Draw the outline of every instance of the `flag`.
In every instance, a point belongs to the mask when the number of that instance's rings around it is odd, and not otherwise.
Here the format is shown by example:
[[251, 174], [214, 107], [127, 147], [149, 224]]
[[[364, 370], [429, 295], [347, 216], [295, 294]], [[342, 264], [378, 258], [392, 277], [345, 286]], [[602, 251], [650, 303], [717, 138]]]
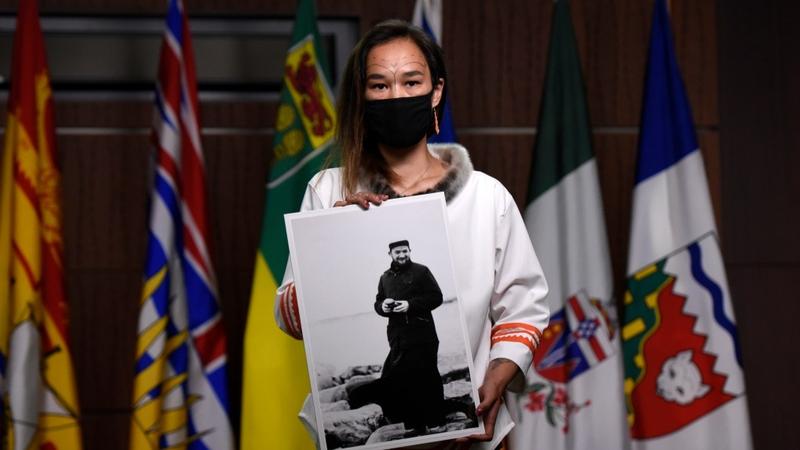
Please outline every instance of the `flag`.
[[622, 332], [628, 421], [635, 449], [750, 449], [751, 445], [740, 347], [713, 215], [702, 156], [699, 150], [688, 101], [675, 57], [667, 8], [664, 0], [656, 0], [652, 24], [636, 172]]
[[196, 450], [233, 450], [233, 439], [228, 414], [226, 367], [226, 338], [218, 302], [215, 276], [207, 245], [209, 235], [206, 206], [204, 160], [201, 143], [194, 59], [188, 22], [182, 0], [169, 0], [155, 91], [155, 102], [152, 138], [155, 149], [155, 167], [150, 202], [150, 213], [146, 265], [140, 306], [132, 404], [133, 409], [130, 442], [131, 450], [182, 448]]
[[[422, 29], [438, 44], [442, 45], [442, 20], [443, 0], [417, 0], [415, 6], [413, 14], [412, 24]], [[457, 142], [453, 121], [449, 97], [446, 96], [442, 117], [438, 117], [440, 132], [428, 138], [428, 143], [446, 143]]]
[[68, 342], [67, 299], [65, 294], [61, 206], [61, 178], [56, 147], [52, 97], [43, 38], [39, 22], [37, 1], [23, 1], [19, 5], [14, 40], [5, 142], [0, 169], [0, 408], [3, 412], [3, 422], [0, 426], [0, 447], [15, 450], [33, 448], [60, 450], [81, 449], [78, 400]]
[[591, 132], [584, 87], [568, 2], [560, 0], [554, 6], [545, 83], [531, 173], [530, 200], [524, 218], [550, 289], [548, 299], [552, 313], [548, 327], [544, 330], [528, 377], [525, 391], [513, 399], [518, 425], [512, 432], [509, 443], [512, 450], [535, 448], [558, 449], [623, 449], [627, 445], [620, 342], [615, 319], [611, 268], [596, 160], [591, 145]]
[[325, 52], [316, 25], [316, 12], [313, 0], [300, 0], [290, 46], [284, 65], [284, 81], [275, 127], [273, 147], [274, 159], [266, 187], [266, 196], [259, 247], [257, 251], [245, 339], [243, 380], [241, 450], [280, 449], [314, 449], [314, 445], [297, 417], [310, 388], [302, 343], [281, 332], [273, 318], [273, 305], [278, 285], [284, 273], [289, 254], [283, 215], [299, 209], [308, 181], [321, 167], [334, 137], [336, 117]]

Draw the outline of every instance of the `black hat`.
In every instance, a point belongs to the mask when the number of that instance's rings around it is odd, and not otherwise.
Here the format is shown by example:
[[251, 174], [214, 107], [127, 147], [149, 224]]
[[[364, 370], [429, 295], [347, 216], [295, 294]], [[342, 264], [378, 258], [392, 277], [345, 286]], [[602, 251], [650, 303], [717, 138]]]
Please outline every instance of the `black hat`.
[[396, 241], [389, 244], [389, 250], [391, 251], [393, 248], [401, 246], [409, 246], [409, 244], [408, 240], [399, 240], [401, 241]]

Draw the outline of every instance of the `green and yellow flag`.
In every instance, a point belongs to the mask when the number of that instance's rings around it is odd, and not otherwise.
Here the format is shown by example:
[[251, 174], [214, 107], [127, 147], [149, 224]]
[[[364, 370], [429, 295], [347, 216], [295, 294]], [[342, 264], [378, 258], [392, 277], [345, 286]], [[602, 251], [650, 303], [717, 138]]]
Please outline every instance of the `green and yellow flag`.
[[282, 332], [273, 320], [273, 302], [289, 256], [283, 214], [298, 211], [308, 181], [320, 168], [333, 141], [336, 117], [326, 60], [316, 25], [316, 12], [313, 0], [300, 0], [290, 47], [285, 62], [284, 84], [275, 127], [276, 134], [273, 145], [274, 160], [268, 181], [260, 243], [256, 258], [248, 321], [245, 335], [241, 437], [241, 450], [280, 449], [314, 449], [314, 444], [297, 418], [297, 414], [310, 390], [302, 342], [295, 340]]
[[19, 4], [14, 43], [4, 149], [0, 166], [0, 412], [0, 449], [19, 449], [78, 450], [82, 449], [78, 402], [68, 342], [67, 301], [65, 293], [61, 212], [61, 189], [53, 119], [53, 105], [43, 39], [35, 0], [21, 0]]

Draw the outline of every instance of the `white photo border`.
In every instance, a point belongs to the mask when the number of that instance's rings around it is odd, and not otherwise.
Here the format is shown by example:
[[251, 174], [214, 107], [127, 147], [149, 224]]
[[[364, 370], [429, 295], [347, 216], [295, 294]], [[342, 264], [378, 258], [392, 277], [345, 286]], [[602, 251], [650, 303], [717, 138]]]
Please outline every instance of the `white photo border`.
[[[363, 214], [367, 218], [373, 208], [406, 208], [410, 205], [427, 202], [434, 202], [439, 204], [448, 251], [448, 262], [452, 279], [455, 284], [456, 300], [461, 331], [469, 370], [472, 399], [475, 405], [479, 405], [479, 398], [472, 349], [468, 334], [466, 320], [458, 289], [449, 231], [445, 197], [439, 192], [384, 201], [380, 206], [371, 205], [366, 211], [355, 205], [286, 214], [284, 216], [300, 316], [303, 336], [307, 336], [303, 342], [305, 350], [312, 394], [317, 430], [318, 445], [321, 450], [329, 450], [325, 439], [324, 416], [319, 399], [319, 388], [316, 381], [316, 365], [311, 338], [313, 334], [309, 328], [308, 314], [302, 301], [303, 295], [302, 269], [297, 258], [293, 226], [294, 220], [341, 214]], [[347, 448], [355, 450], [377, 450], [402, 447], [460, 438], [475, 434], [484, 434], [485, 430], [482, 417], [478, 416], [478, 426], [471, 428], [369, 444]]]

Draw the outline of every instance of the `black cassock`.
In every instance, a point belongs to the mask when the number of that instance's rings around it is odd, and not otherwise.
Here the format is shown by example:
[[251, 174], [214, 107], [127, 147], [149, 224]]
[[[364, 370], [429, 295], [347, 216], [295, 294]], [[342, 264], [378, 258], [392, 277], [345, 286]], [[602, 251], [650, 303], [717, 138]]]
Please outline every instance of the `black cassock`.
[[[351, 402], [360, 403], [368, 398], [380, 405], [386, 418], [393, 423], [403, 422], [406, 429], [416, 429], [444, 424], [444, 398], [442, 381], [438, 368], [438, 349], [439, 343], [431, 311], [443, 303], [441, 290], [431, 272], [426, 266], [409, 261], [402, 266], [392, 262], [392, 267], [381, 276], [374, 306], [376, 313], [388, 318], [387, 335], [390, 346], [390, 351], [384, 363], [380, 379], [351, 393]], [[384, 313], [381, 306], [386, 298], [409, 301], [409, 310], [403, 313]]]

